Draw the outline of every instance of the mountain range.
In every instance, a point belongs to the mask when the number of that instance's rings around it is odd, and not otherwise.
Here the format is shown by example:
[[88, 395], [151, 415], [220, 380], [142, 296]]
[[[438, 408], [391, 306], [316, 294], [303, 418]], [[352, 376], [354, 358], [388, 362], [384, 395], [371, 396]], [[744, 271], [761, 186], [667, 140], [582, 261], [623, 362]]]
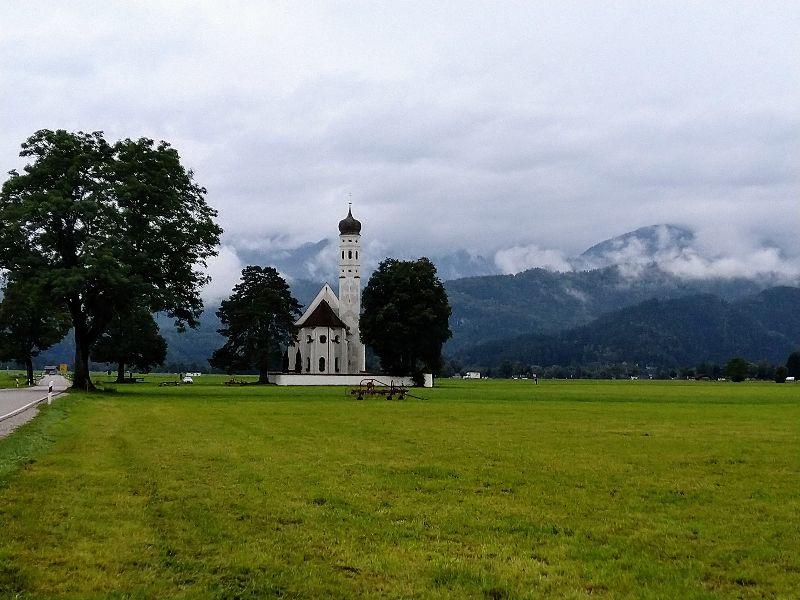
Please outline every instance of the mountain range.
[[706, 362], [722, 364], [734, 356], [742, 356], [753, 362], [766, 361], [773, 364], [782, 364], [789, 354], [800, 346], [800, 288], [776, 287], [730, 302], [709, 294], [697, 295], [668, 299], [652, 299], [602, 315], [587, 325], [571, 328], [552, 334], [528, 334], [476, 345], [454, 354], [455, 360], [471, 369], [495, 368], [504, 361], [515, 361], [527, 365], [546, 365], [575, 366], [593, 364], [612, 364], [625, 362], [669, 368], [674, 368]]

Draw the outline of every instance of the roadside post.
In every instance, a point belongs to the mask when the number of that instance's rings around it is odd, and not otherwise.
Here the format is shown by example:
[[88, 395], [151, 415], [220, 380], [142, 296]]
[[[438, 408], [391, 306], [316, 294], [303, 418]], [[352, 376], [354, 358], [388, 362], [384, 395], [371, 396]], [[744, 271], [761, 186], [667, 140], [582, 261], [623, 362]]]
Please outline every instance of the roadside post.
[[48, 397], [47, 395], [48, 401], [48, 405], [51, 405], [52, 403], [53, 386], [53, 382], [52, 379], [49, 383], [48, 392]]

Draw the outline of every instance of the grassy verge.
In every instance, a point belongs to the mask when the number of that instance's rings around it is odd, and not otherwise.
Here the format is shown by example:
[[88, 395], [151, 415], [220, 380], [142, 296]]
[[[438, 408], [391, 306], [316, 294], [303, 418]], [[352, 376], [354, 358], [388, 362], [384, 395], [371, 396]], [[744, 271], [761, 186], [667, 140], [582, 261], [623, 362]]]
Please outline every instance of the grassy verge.
[[28, 597], [453, 597], [738, 597], [791, 596], [800, 586], [800, 512], [798, 432], [800, 386], [621, 382], [453, 382], [425, 392], [426, 401], [354, 401], [337, 388], [222, 387], [220, 378], [205, 376], [192, 386], [162, 389], [153, 384], [120, 385], [110, 396], [70, 395], [0, 445], [0, 595]]
[[14, 370], [0, 370], [0, 388], [12, 388], [16, 386], [15, 378], [19, 378], [20, 385], [22, 386], [26, 380], [26, 375], [24, 371]]

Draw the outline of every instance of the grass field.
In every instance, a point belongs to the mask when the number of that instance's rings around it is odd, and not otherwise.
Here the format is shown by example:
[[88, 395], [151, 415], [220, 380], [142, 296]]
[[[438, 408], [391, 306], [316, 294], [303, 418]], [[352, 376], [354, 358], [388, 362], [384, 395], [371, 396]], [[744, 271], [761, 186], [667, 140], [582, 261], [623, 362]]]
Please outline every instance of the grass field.
[[0, 445], [0, 597], [142, 598], [385, 597], [453, 598], [618, 597], [702, 598], [725, 597], [798, 597], [800, 587], [800, 385], [669, 382], [618, 382], [442, 381], [440, 387], [422, 392], [426, 400], [356, 402], [335, 388], [223, 387], [220, 377], [203, 376], [192, 387], [160, 388], [152, 384], [120, 385], [115, 393], [64, 397]]
[[16, 370], [0, 370], [0, 388], [10, 388], [15, 387], [15, 377], [19, 377], [20, 385], [23, 386], [26, 379], [26, 375], [24, 371]]

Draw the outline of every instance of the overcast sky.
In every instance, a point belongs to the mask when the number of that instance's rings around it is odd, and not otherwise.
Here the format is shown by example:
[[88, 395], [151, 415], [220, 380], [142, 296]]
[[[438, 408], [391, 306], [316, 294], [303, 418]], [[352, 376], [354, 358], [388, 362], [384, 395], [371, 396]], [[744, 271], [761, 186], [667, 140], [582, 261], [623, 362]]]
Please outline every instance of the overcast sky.
[[35, 2], [6, 0], [0, 8], [0, 170], [19, 167], [18, 145], [36, 129], [104, 130], [108, 139], [147, 136], [172, 142], [208, 193], [225, 230], [222, 270], [237, 267], [237, 248], [288, 248], [333, 235], [350, 198], [375, 251], [411, 255], [446, 253], [460, 248], [489, 255], [514, 246], [529, 264], [538, 256], [569, 255], [603, 239], [647, 224], [670, 223], [695, 227], [701, 243], [719, 253], [746, 255], [766, 239], [792, 257], [800, 252], [800, 2], [629, 1], [599, 2], [327, 2], [323, 3]]

